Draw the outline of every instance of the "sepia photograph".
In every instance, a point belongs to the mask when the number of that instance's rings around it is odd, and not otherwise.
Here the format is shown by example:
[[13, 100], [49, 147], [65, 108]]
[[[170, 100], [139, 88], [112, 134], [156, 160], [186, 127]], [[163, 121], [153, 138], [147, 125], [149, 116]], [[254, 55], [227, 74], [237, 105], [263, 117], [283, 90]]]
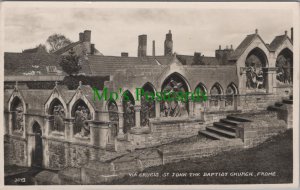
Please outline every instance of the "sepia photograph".
[[1, 38], [0, 42], [3, 88], [1, 95], [3, 106], [1, 138], [0, 164], [3, 169], [2, 179], [4, 188], [21, 188], [28, 185], [34, 188], [68, 187], [77, 188], [131, 188], [137, 185], [147, 188], [154, 184], [156, 189], [194, 187], [203, 188], [207, 185], [216, 185], [220, 188], [227, 188], [235, 185], [244, 188], [254, 185], [276, 185], [280, 187], [296, 187], [299, 182], [299, 31], [300, 7], [298, 3], [256, 3], [143, 2], [0, 2]]

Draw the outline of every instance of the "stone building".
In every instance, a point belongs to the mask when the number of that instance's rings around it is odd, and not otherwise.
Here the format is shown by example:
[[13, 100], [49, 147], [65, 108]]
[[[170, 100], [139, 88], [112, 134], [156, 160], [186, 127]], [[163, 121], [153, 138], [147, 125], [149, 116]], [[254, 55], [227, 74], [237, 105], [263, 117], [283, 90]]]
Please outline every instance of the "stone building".
[[[42, 52], [5, 53], [5, 88], [4, 92], [5, 144], [5, 164], [15, 164], [25, 166], [36, 165], [51, 169], [61, 169], [69, 166], [78, 167], [86, 163], [90, 160], [98, 160], [110, 152], [145, 147], [149, 147], [195, 135], [207, 126], [231, 113], [252, 112], [265, 109], [279, 100], [292, 94], [293, 64], [293, 42], [286, 32], [282, 35], [276, 36], [270, 44], [266, 44], [256, 30], [254, 34], [247, 35], [236, 49], [232, 47], [223, 49], [219, 47], [215, 52], [215, 57], [202, 56], [198, 51], [191, 55], [181, 55], [174, 53], [172, 34], [170, 30], [166, 35], [164, 56], [155, 55], [155, 42], [153, 42], [153, 55], [147, 55], [147, 35], [139, 35], [138, 40], [138, 57], [130, 57], [127, 52], [122, 52], [121, 56], [105, 56], [100, 53], [91, 42], [91, 31], [85, 31], [79, 34], [79, 41], [50, 54]], [[77, 89], [71, 90], [60, 83], [66, 75], [61, 69], [57, 61], [60, 56], [66, 55], [71, 50], [82, 57], [82, 68], [80, 72], [86, 76], [109, 76], [109, 80], [104, 83], [109, 92], [123, 92], [117, 100], [99, 101], [95, 97], [95, 92], [92, 86], [79, 83]], [[147, 101], [136, 98], [136, 88], [142, 88], [144, 92], [153, 93], [165, 91], [195, 92], [197, 88], [207, 95], [207, 101], [197, 102], [193, 101], [179, 102], [174, 100], [170, 102], [154, 101]], [[47, 82], [52, 84], [51, 89], [40, 89], [34, 88], [35, 82]], [[105, 89], [100, 89], [101, 94]]]

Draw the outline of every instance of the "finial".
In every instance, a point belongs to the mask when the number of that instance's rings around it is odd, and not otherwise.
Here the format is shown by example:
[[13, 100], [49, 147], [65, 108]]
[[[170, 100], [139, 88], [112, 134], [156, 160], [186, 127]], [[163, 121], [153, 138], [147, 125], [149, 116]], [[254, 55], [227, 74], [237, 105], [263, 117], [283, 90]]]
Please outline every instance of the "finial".
[[255, 29], [255, 34], [258, 34], [258, 29]]
[[16, 81], [15, 86], [16, 87], [18, 87], [18, 81]]
[[82, 81], [79, 81], [79, 87], [83, 86], [82, 85]]
[[55, 81], [55, 87], [59, 86], [58, 85], [58, 81]]

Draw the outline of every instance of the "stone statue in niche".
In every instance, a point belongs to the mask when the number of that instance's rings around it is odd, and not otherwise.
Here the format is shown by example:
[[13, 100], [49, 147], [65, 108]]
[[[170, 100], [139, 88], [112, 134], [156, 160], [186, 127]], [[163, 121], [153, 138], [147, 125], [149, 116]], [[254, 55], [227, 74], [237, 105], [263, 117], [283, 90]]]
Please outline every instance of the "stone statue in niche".
[[246, 69], [246, 76], [247, 80], [246, 83], [246, 87], [249, 89], [258, 89], [263, 88], [264, 79], [263, 72], [261, 66], [260, 68], [256, 67], [256, 65], [253, 61]]
[[77, 137], [78, 136], [85, 137], [89, 136], [90, 132], [90, 129], [88, 123], [86, 121], [91, 119], [91, 116], [88, 108], [84, 106], [78, 106], [77, 110], [75, 112], [75, 126], [74, 124], [75, 129], [74, 131]]
[[124, 129], [124, 133], [128, 132], [131, 128], [132, 127], [133, 127], [135, 123], [134, 118], [135, 116], [134, 115], [135, 113], [134, 106], [129, 100], [128, 103], [127, 101], [125, 105], [124, 116], [125, 124]]
[[219, 104], [219, 101], [221, 97], [220, 96], [219, 97], [220, 93], [217, 87], [215, 86], [214, 85], [210, 92], [211, 95], [210, 100], [210, 106], [215, 106], [216, 108]]
[[23, 132], [24, 128], [23, 120], [24, 112], [23, 107], [20, 103], [16, 108], [15, 115], [16, 113], [16, 120], [15, 118], [16, 123], [15, 121], [16, 124], [14, 129], [16, 130], [14, 131]]
[[53, 110], [54, 116], [54, 120], [53, 131], [58, 131], [63, 132], [64, 130], [64, 119], [65, 113], [64, 109], [62, 105], [56, 105], [58, 106], [54, 106], [54, 112]]
[[171, 79], [170, 81], [163, 90], [165, 92], [167, 92], [166, 95], [171, 98], [171, 101], [163, 101], [161, 104], [161, 116], [166, 117], [181, 117], [179, 116], [187, 115], [187, 106], [185, 102], [180, 101], [176, 101], [176, 94], [178, 94], [180, 92], [185, 93], [185, 91], [182, 83], [180, 82], [176, 82], [175, 80]]
[[282, 56], [281, 56], [277, 59], [276, 63], [276, 67], [278, 67], [277, 74], [276, 76], [277, 80], [283, 83], [289, 83], [289, 85], [292, 81], [291, 70], [291, 62], [289, 58], [286, 59]]
[[152, 100], [148, 100], [148, 102], [144, 96], [142, 96], [141, 99], [141, 126], [149, 126], [149, 118], [155, 117], [154, 116], [155, 113], [153, 112], [155, 107], [155, 102]]

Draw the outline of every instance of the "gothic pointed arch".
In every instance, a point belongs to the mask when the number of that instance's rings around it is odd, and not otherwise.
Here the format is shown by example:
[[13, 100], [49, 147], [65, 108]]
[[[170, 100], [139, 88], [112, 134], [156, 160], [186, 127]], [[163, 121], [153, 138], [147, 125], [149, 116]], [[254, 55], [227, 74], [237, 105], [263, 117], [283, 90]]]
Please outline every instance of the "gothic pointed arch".
[[276, 67], [278, 68], [277, 70], [276, 77], [277, 81], [281, 84], [291, 84], [293, 80], [293, 52], [288, 48], [284, 48], [278, 55], [276, 61]]
[[210, 92], [210, 96], [209, 100], [211, 108], [212, 107], [216, 107], [220, 106], [220, 102], [222, 98], [223, 93], [223, 89], [221, 85], [218, 82], [216, 83], [211, 87]]
[[71, 111], [71, 117], [75, 118], [74, 119], [74, 129], [73, 131], [75, 136], [88, 137], [89, 137], [90, 133], [90, 131], [89, 126], [87, 121], [92, 119], [92, 115], [88, 105], [87, 104], [83, 99], [79, 98], [73, 105]]
[[266, 67], [268, 67], [268, 58], [264, 51], [258, 47], [254, 47], [248, 54], [245, 61], [246, 73], [246, 85], [247, 89], [264, 89], [266, 88], [267, 80], [267, 72]]
[[18, 132], [23, 132], [24, 130], [25, 124], [24, 119], [25, 121], [24, 112], [25, 108], [24, 107], [24, 103], [19, 96], [15, 96], [10, 103], [10, 111], [12, 114], [12, 130]]
[[[180, 74], [176, 72], [170, 74], [163, 82], [161, 87], [162, 91], [162, 100], [160, 105], [160, 109], [161, 111], [160, 115], [164, 117], [177, 117], [188, 116], [189, 112], [189, 105], [188, 100], [189, 102], [188, 92], [192, 92], [189, 84], [185, 78]], [[182, 94], [182, 96], [181, 100], [178, 100], [176, 96], [180, 94]]]
[[117, 104], [114, 100], [110, 100], [108, 101], [107, 102], [107, 109], [109, 113], [110, 129], [111, 134], [109, 140], [109, 141], [114, 139], [117, 136], [119, 128], [119, 119], [118, 108]]
[[64, 120], [66, 117], [66, 108], [63, 104], [58, 98], [54, 98], [49, 105], [49, 107], [47, 111], [48, 115], [50, 115], [50, 132], [58, 132], [62, 134], [64, 134], [65, 127]]
[[225, 94], [226, 94], [225, 101], [225, 106], [233, 106], [234, 98], [235, 95], [238, 94], [238, 90], [235, 84], [233, 82], [229, 84], [226, 89]]
[[141, 118], [140, 122], [141, 126], [149, 126], [149, 119], [155, 117], [155, 99], [154, 99], [156, 91], [153, 85], [149, 82], [148, 82], [143, 85], [142, 89], [144, 93], [143, 94], [141, 97]]

